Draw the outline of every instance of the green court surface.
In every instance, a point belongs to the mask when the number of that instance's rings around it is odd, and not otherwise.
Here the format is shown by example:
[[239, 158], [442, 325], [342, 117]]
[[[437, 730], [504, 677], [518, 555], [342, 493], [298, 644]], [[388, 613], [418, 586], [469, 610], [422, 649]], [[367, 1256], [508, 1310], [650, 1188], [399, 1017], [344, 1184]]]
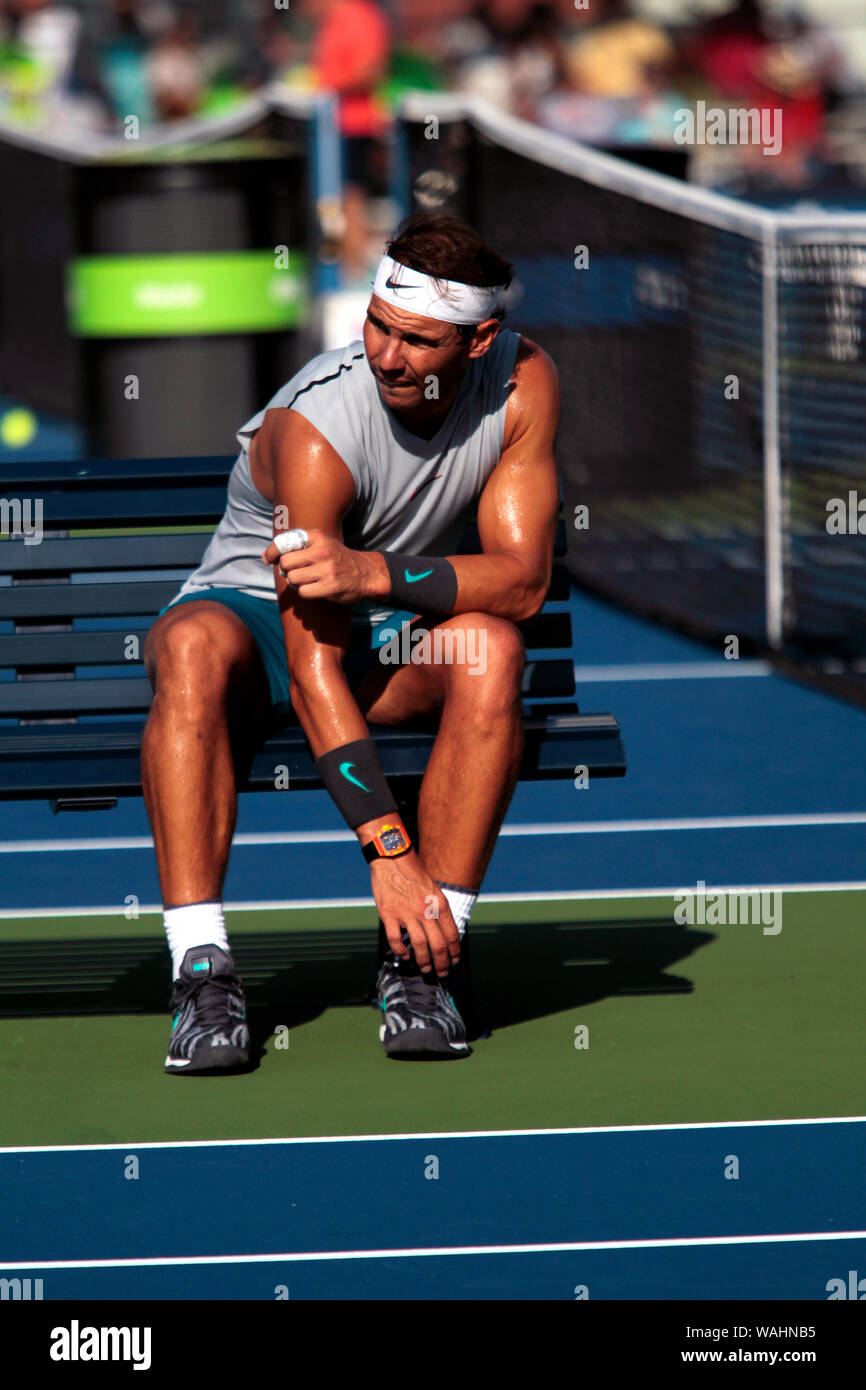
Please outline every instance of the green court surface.
[[859, 959], [866, 891], [786, 892], [780, 933], [766, 934], [761, 925], [688, 926], [675, 923], [673, 897], [479, 903], [471, 929], [476, 993], [492, 1034], [477, 1040], [472, 1058], [445, 1065], [388, 1061], [377, 1039], [378, 1014], [364, 1001], [374, 973], [376, 922], [373, 907], [226, 912], [236, 961], [247, 988], [253, 1032], [264, 1044], [259, 1067], [248, 1075], [222, 1077], [167, 1077], [161, 1069], [168, 1038], [169, 961], [159, 915], [0, 919], [0, 1146], [578, 1127], [858, 1115], [866, 1110], [862, 1063], [862, 982], [852, 963]]

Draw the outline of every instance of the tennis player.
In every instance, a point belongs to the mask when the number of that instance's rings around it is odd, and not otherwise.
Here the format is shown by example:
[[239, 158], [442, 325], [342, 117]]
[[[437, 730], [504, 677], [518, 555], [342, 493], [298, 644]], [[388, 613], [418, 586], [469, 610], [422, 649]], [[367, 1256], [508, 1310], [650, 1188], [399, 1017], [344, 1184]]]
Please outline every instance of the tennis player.
[[[244, 998], [226, 935], [221, 896], [236, 818], [236, 776], [242, 749], [297, 714], [320, 776], [370, 864], [371, 890], [390, 945], [379, 972], [380, 1038], [389, 1057], [466, 1057], [471, 1051], [448, 981], [518, 776], [522, 746], [521, 691], [524, 651], [516, 624], [541, 610], [549, 583], [559, 495], [553, 455], [560, 399], [554, 365], [537, 344], [501, 326], [513, 268], [470, 227], [450, 215], [415, 213], [401, 224], [378, 268], [361, 340], [314, 357], [237, 434], [242, 449], [230, 476], [226, 511], [199, 564], [150, 630], [144, 656], [155, 694], [142, 745], [142, 781], [154, 838], [174, 980], [174, 1019], [165, 1070], [180, 1075], [244, 1066], [250, 1057]], [[437, 735], [420, 791], [417, 844], [412, 842], [382, 771], [367, 723], [434, 728]], [[476, 513], [481, 553], [454, 554], [458, 535]]]

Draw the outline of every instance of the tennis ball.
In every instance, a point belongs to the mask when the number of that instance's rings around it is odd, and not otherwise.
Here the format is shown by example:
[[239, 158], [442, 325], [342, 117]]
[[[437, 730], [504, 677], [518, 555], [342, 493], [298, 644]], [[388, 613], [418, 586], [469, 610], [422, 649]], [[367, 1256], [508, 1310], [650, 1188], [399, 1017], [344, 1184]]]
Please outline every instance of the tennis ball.
[[29, 444], [37, 433], [38, 425], [35, 415], [30, 411], [24, 408], [15, 408], [4, 412], [0, 419], [0, 440], [7, 448], [20, 448]]

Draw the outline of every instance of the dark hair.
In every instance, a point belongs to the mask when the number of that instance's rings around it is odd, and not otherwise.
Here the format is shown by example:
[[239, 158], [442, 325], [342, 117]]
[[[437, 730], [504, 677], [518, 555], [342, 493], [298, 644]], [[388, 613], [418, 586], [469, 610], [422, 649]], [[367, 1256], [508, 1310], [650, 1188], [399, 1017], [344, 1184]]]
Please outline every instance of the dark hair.
[[[428, 275], [434, 279], [451, 280], [479, 287], [510, 286], [514, 276], [514, 266], [484, 241], [475, 229], [452, 214], [416, 211], [401, 221], [394, 236], [386, 245], [386, 251], [394, 260]], [[474, 325], [460, 325], [460, 335], [466, 340], [474, 333]], [[504, 310], [499, 310], [490, 317], [504, 318]]]

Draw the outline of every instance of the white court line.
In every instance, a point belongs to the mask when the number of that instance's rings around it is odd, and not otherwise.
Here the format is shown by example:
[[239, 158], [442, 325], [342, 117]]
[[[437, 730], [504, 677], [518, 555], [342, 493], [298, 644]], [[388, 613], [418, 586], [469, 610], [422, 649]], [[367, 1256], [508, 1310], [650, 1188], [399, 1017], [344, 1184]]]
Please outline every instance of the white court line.
[[[783, 828], [831, 825], [866, 825], [866, 811], [714, 817], [670, 818], [588, 822], [527, 823], [502, 826], [500, 837], [517, 837], [650, 832], [654, 833], [712, 830]], [[104, 837], [106, 838], [2, 841], [0, 853], [46, 853], [154, 849], [152, 836]], [[269, 845], [356, 843], [354, 831], [336, 829], [329, 831], [248, 832], [235, 834], [232, 846], [259, 847]]]
[[407, 1133], [302, 1137], [280, 1137], [245, 1139], [170, 1141], [153, 1141], [100, 1144], [17, 1146], [0, 1148], [0, 1156], [29, 1153], [135, 1151], [147, 1149], [172, 1149], [279, 1146], [318, 1144], [423, 1141], [447, 1139], [489, 1139], [706, 1130], [837, 1124], [865, 1124], [866, 1116], [837, 1116], [730, 1121], [692, 1122], [607, 1126], [469, 1131], [413, 1132]]
[[11, 1271], [24, 1271], [226, 1265], [236, 1264], [294, 1263], [352, 1260], [419, 1258], [457, 1256], [555, 1253], [769, 1244], [856, 1240], [866, 1238], [866, 1231], [846, 1231], [703, 1237], [665, 1238], [588, 1242], [571, 1242], [332, 1251], [318, 1252], [288, 1252], [264, 1254], [131, 1258], [3, 1263], [0, 1268]]
[[[0, 853], [13, 854], [17, 853], [109, 851], [120, 850], [154, 850], [152, 835], [117, 837], [4, 841], [0, 844]], [[235, 834], [232, 845], [298, 844], [357, 842], [356, 835], [351, 831], [335, 830], [329, 831], [279, 832], [254, 832]]]
[[578, 683], [609, 682], [628, 682], [693, 679], [769, 677], [775, 674], [773, 667], [767, 662], [758, 660], [730, 660], [720, 665], [714, 662], [677, 662], [650, 664], [575, 665], [575, 678]]
[[[571, 890], [510, 893], [482, 893], [479, 902], [483, 903], [516, 903], [588, 901], [614, 901], [619, 899], [672, 898], [684, 892], [684, 885], [660, 888]], [[372, 895], [329, 899], [289, 899], [246, 902], [224, 901], [225, 912], [254, 911], [333, 910], [376, 906]], [[742, 893], [759, 891], [781, 893], [801, 893], [866, 891], [866, 880], [816, 883], [731, 885], [718, 883], [705, 885], [715, 891]], [[0, 919], [14, 919], [107, 916], [124, 916], [121, 906], [91, 906], [0, 909]], [[163, 914], [163, 907], [159, 904], [138, 905], [138, 917]]]

